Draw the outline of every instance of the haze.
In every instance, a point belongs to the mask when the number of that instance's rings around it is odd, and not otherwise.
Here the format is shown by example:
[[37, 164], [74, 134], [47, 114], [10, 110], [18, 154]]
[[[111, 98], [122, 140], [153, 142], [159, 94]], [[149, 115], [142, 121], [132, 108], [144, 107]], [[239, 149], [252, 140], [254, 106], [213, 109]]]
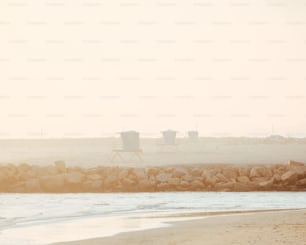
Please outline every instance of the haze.
[[198, 129], [201, 136], [264, 136], [275, 134], [297, 137], [306, 136], [306, 28], [305, 1], [144, 1], [95, 1], [0, 1], [0, 104], [0, 138], [75, 137], [90, 137], [113, 136], [116, 132], [133, 129], [140, 131], [144, 137], [157, 136], [161, 130], [171, 128], [179, 131], [179, 135], [184, 136], [187, 130]]

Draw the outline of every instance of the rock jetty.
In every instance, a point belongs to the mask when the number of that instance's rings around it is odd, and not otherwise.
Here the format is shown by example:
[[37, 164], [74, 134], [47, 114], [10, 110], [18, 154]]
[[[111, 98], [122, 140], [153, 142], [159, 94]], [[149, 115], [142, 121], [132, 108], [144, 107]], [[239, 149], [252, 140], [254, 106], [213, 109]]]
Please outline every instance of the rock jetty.
[[54, 165], [46, 166], [42, 166], [23, 164], [16, 165], [10, 164], [4, 165], [0, 165], [0, 192], [9, 193], [47, 193], [106, 192], [148, 192], [171, 191], [284, 191], [306, 191], [306, 164], [292, 161], [287, 164], [259, 165], [222, 165], [218, 164], [210, 165], [205, 164], [201, 165], [188, 165], [157, 167], [114, 167], [99, 166], [95, 168], [67, 167], [63, 161], [56, 161]]

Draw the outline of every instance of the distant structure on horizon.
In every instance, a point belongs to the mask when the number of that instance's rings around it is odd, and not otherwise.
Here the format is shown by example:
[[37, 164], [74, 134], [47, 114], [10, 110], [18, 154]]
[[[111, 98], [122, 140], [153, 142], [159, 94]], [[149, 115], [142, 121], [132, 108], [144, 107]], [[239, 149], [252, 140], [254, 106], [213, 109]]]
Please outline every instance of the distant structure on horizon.
[[192, 130], [193, 131], [188, 131], [188, 136], [190, 140], [195, 142], [196, 141], [199, 139], [199, 135], [198, 131]]
[[139, 150], [140, 148], [139, 133], [136, 131], [123, 131], [125, 132], [121, 132], [120, 134], [122, 142], [123, 150], [128, 151], [132, 151]]
[[172, 130], [168, 129], [169, 130], [163, 131], [161, 132], [163, 137], [163, 144], [166, 145], [175, 145], [176, 143], [176, 137], [177, 131]]
[[[122, 143], [122, 147], [113, 149], [112, 151], [111, 158], [110, 157], [111, 162], [114, 162], [116, 158], [119, 158], [122, 162], [126, 162], [129, 160], [133, 160], [133, 156], [137, 158], [139, 161], [143, 161], [142, 156], [142, 149], [140, 148], [139, 133], [136, 131], [125, 131], [120, 133]], [[128, 159], [123, 156], [127, 154], [131, 155]]]

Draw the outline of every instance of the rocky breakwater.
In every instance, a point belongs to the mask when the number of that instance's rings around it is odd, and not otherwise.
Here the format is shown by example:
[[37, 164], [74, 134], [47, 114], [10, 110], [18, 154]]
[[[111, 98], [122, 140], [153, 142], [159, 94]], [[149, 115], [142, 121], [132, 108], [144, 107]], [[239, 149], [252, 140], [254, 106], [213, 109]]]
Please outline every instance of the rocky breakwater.
[[306, 191], [306, 164], [291, 161], [287, 164], [261, 165], [194, 165], [134, 168], [124, 167], [100, 167], [88, 169], [79, 167], [67, 167], [63, 161], [57, 161], [51, 166], [40, 166], [24, 164], [15, 165], [11, 164], [0, 166], [0, 192], [23, 193], [59, 193], [82, 192], [146, 192], [169, 191]]

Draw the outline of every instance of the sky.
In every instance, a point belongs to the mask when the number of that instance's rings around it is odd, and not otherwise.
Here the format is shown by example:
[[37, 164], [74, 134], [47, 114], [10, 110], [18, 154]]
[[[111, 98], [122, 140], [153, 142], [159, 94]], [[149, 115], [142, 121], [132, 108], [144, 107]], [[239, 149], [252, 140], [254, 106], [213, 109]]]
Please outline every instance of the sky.
[[123, 130], [137, 130], [145, 137], [158, 136], [163, 129], [176, 129], [181, 137], [189, 130], [198, 130], [201, 136], [242, 136], [259, 137], [275, 134], [294, 137], [306, 137], [306, 0], [286, 1], [282, 0], [192, 1], [188, 0], [168, 1], [134, 1], [102, 0], [11, 1], [3, 0], [0, 5], [0, 138], [98, 137], [112, 136]]

